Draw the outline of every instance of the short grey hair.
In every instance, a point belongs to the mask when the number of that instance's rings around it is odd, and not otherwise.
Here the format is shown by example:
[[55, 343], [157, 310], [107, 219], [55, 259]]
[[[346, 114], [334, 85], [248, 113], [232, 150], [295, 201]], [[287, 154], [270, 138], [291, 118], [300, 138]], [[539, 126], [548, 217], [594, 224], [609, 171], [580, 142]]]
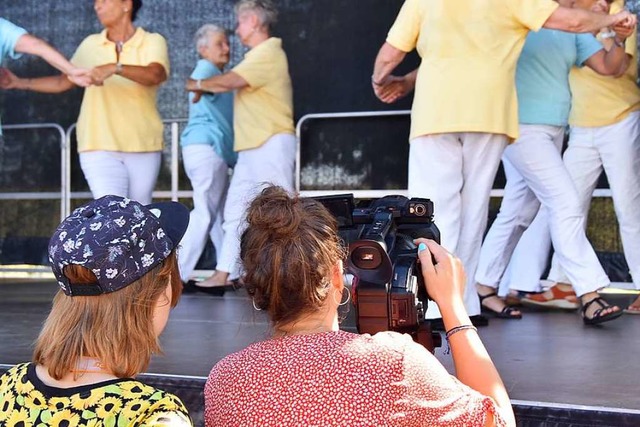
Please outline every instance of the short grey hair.
[[277, 22], [278, 14], [277, 9], [271, 0], [239, 0], [235, 5], [236, 14], [239, 14], [245, 11], [251, 11], [256, 13], [260, 20], [261, 24], [269, 28], [270, 28]]
[[208, 44], [210, 36], [213, 34], [221, 33], [226, 35], [226, 30], [220, 26], [215, 24], [205, 24], [198, 29], [195, 34], [194, 39], [197, 49], [200, 49], [202, 47], [206, 47]]

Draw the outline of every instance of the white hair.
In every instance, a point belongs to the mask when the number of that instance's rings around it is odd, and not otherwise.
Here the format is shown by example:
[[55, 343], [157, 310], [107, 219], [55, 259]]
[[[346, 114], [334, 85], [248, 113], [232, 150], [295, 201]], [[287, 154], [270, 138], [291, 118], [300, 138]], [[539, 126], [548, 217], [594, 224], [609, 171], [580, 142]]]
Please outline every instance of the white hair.
[[239, 0], [235, 7], [236, 14], [246, 11], [251, 11], [255, 13], [260, 20], [261, 25], [271, 28], [277, 21], [278, 11], [271, 0]]
[[220, 26], [215, 24], [205, 24], [196, 31], [194, 38], [197, 50], [208, 45], [211, 34], [217, 34], [219, 33], [226, 34], [226, 30]]

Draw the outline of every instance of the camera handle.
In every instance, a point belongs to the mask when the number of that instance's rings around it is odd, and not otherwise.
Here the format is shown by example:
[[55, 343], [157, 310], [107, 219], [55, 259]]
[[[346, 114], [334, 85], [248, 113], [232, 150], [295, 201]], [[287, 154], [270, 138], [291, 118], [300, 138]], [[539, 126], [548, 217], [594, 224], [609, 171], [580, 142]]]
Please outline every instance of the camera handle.
[[441, 347], [442, 343], [442, 338], [439, 332], [433, 332], [431, 328], [430, 323], [427, 321], [421, 324], [415, 332], [411, 334], [415, 342], [419, 343], [432, 353], [435, 353], [435, 348]]

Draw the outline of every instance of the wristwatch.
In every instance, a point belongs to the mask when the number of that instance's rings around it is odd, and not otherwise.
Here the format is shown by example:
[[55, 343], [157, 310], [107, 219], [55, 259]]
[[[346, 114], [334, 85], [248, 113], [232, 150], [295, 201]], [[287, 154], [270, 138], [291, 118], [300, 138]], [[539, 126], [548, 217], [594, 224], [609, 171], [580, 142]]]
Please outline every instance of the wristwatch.
[[615, 35], [613, 38], [613, 40], [614, 44], [619, 47], [624, 47], [625, 45], [625, 41], [627, 40], [619, 41], [618, 39]]
[[123, 69], [123, 64], [119, 62], [116, 63], [115, 74], [120, 75], [122, 73]]

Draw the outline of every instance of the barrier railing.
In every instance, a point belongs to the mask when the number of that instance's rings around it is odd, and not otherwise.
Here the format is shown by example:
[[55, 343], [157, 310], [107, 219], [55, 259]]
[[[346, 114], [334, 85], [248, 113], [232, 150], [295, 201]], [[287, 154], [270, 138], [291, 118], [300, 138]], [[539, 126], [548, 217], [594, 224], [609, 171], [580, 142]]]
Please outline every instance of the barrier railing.
[[[153, 191], [153, 198], [169, 199], [176, 201], [180, 198], [189, 198], [193, 196], [193, 191], [183, 190], [179, 190], [179, 148], [180, 130], [179, 125], [182, 123], [187, 123], [188, 119], [184, 118], [171, 119], [163, 120], [164, 126], [169, 126], [170, 134], [169, 143], [170, 163], [171, 186], [169, 191]], [[67, 215], [70, 213], [70, 201], [73, 199], [78, 199], [82, 198], [87, 199], [92, 197], [90, 192], [71, 192], [71, 172], [69, 167], [65, 175], [65, 180], [69, 190], [68, 196], [65, 202], [65, 211]], [[76, 129], [75, 123], [67, 129], [65, 134], [66, 146], [65, 158], [68, 164], [71, 165], [71, 138]]]
[[[0, 200], [12, 199], [17, 200], [38, 200], [61, 199], [60, 215], [62, 219], [70, 213], [71, 200], [81, 198], [91, 198], [91, 192], [77, 192], [71, 191], [71, 137], [76, 128], [76, 124], [71, 125], [66, 131], [58, 124], [52, 123], [22, 124], [3, 125], [2, 130], [54, 129], [60, 134], [61, 160], [61, 187], [59, 192], [0, 192]], [[295, 179], [295, 189], [305, 196], [316, 196], [348, 192], [353, 193], [356, 198], [375, 198], [388, 194], [390, 190], [352, 190], [348, 188], [335, 190], [300, 190], [301, 160], [302, 126], [309, 120], [343, 118], [377, 117], [410, 115], [410, 110], [400, 110], [396, 111], [382, 111], [308, 114], [300, 118], [296, 126], [297, 145], [296, 150]], [[165, 126], [169, 126], [170, 132], [169, 151], [171, 155], [170, 166], [171, 183], [169, 191], [154, 191], [153, 197], [175, 200], [192, 197], [193, 191], [179, 189], [179, 141], [180, 133], [179, 124], [188, 122], [186, 118], [162, 120]], [[593, 197], [611, 197], [611, 191], [607, 189], [595, 189]], [[502, 189], [494, 189], [491, 193], [492, 197], [500, 197], [504, 194]], [[407, 189], [392, 190], [397, 194], [407, 195]]]
[[[59, 124], [51, 123], [41, 124], [21, 124], [3, 125], [2, 129], [7, 131], [16, 130], [43, 129], [51, 129], [57, 131], [60, 136], [60, 147], [61, 181], [60, 192], [4, 192], [0, 188], [0, 200], [41, 200], [60, 199], [60, 215], [61, 219], [67, 216], [71, 211], [71, 199], [86, 198], [91, 198], [91, 192], [71, 192], [71, 169], [72, 161], [71, 138], [76, 127], [75, 123], [65, 131]], [[299, 119], [296, 126], [297, 145], [296, 150], [295, 179], [295, 189], [305, 196], [315, 196], [342, 193], [353, 193], [356, 198], [375, 198], [384, 196], [392, 192], [403, 195], [407, 195], [407, 189], [388, 190], [353, 190], [348, 188], [322, 191], [300, 189], [301, 181], [301, 158], [302, 128], [306, 121], [320, 119], [325, 120], [351, 118], [396, 116], [409, 115], [411, 111], [405, 110], [397, 111], [361, 112], [308, 114]], [[169, 191], [154, 191], [153, 198], [159, 198], [175, 200], [192, 197], [193, 191], [179, 190], [179, 149], [180, 125], [188, 121], [184, 118], [163, 120], [163, 124], [169, 127], [170, 136], [169, 140], [170, 166], [171, 183]], [[611, 191], [607, 189], [595, 189], [593, 197], [611, 197]], [[502, 189], [495, 189], [490, 193], [494, 197], [500, 197], [504, 194]]]
[[[305, 115], [298, 120], [296, 127], [297, 144], [296, 151], [295, 186], [296, 191], [305, 196], [311, 197], [329, 195], [343, 193], [353, 193], [355, 198], [378, 198], [387, 195], [391, 192], [401, 195], [408, 196], [408, 189], [387, 190], [352, 190], [347, 188], [343, 189], [329, 190], [301, 190], [301, 145], [303, 142], [302, 129], [306, 121], [321, 119], [333, 119], [398, 116], [410, 116], [411, 110], [398, 110], [396, 111], [370, 111], [356, 112], [334, 113], [317, 113]], [[593, 197], [611, 197], [611, 189], [595, 189], [593, 193]], [[504, 189], [493, 189], [491, 192], [491, 197], [503, 197], [504, 193]]]
[[61, 170], [61, 187], [59, 192], [4, 192], [0, 191], [0, 200], [45, 200], [60, 199], [61, 204], [60, 209], [60, 215], [61, 219], [67, 216], [67, 211], [65, 208], [65, 202], [68, 196], [69, 187], [65, 178], [67, 173], [68, 164], [65, 160], [66, 144], [65, 131], [61, 126], [55, 123], [43, 123], [39, 124], [22, 124], [2, 125], [2, 131], [21, 130], [30, 130], [51, 129], [57, 131], [60, 137], [59, 141], [61, 157], [60, 156]]
[[[352, 112], [330, 113], [315, 113], [302, 116], [297, 122], [296, 129], [297, 144], [296, 149], [295, 180], [295, 187], [296, 191], [305, 196], [312, 197], [344, 193], [353, 193], [355, 198], [377, 198], [389, 194], [390, 190], [355, 190], [349, 189], [339, 190], [301, 190], [301, 145], [303, 141], [302, 129], [305, 122], [312, 120], [323, 119], [337, 119], [352, 118], [375, 117], [402, 116], [406, 116], [410, 115], [410, 110], [399, 110], [395, 111], [374, 111]], [[393, 190], [394, 194], [407, 195], [407, 189]]]

